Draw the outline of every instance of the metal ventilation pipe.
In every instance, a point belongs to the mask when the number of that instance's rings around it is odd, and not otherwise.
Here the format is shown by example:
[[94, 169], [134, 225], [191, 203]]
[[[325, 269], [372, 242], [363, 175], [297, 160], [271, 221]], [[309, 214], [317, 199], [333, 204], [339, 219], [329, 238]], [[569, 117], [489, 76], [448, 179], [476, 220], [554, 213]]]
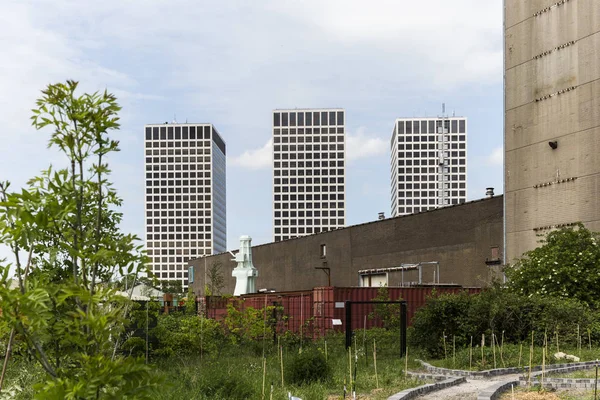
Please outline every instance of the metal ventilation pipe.
[[486, 187], [486, 192], [485, 194], [487, 198], [493, 198], [494, 196], [494, 188], [492, 187], [488, 187], [487, 189]]

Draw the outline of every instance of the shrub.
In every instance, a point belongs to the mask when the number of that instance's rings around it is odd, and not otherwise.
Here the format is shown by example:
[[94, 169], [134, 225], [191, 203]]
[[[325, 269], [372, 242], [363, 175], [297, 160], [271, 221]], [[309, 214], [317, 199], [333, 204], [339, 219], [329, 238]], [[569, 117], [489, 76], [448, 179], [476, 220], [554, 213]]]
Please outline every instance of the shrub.
[[155, 334], [158, 341], [158, 345], [155, 353], [161, 356], [184, 355], [205, 353], [216, 354], [220, 351], [224, 341], [224, 336], [223, 329], [220, 323], [212, 319], [202, 318], [195, 316], [176, 314], [162, 315], [158, 318], [158, 323], [153, 333]]
[[438, 357], [444, 355], [443, 338], [445, 333], [447, 344], [451, 343], [454, 337], [457, 346], [462, 347], [469, 345], [472, 336], [474, 344], [481, 343], [481, 335], [485, 334], [487, 343], [493, 332], [500, 339], [503, 331], [505, 343], [519, 343], [529, 338], [532, 331], [535, 331], [535, 341], [541, 345], [545, 331], [551, 338], [556, 330], [559, 334], [561, 341], [575, 344], [577, 339], [576, 334], [578, 324], [581, 333], [596, 327], [597, 319], [588, 305], [577, 300], [534, 296], [523, 296], [504, 289], [495, 287], [476, 295], [470, 295], [465, 292], [458, 294], [448, 294], [429, 298], [424, 306], [414, 314], [412, 328], [409, 332], [409, 346], [422, 348], [429, 357]]
[[512, 265], [506, 268], [505, 272], [508, 279], [508, 287], [516, 293], [527, 296], [535, 295], [568, 299], [576, 299], [595, 307], [599, 307], [600, 283], [600, 247], [598, 243], [600, 239], [600, 233], [592, 232], [579, 223], [574, 228], [564, 228], [550, 232], [542, 241], [543, 245], [526, 253]]
[[243, 400], [254, 398], [255, 395], [253, 386], [246, 380], [238, 376], [230, 376], [226, 374], [218, 373], [220, 374], [212, 374], [208, 377], [204, 377], [200, 384], [200, 393], [209, 399], [220, 399]]
[[299, 385], [309, 384], [315, 382], [323, 382], [328, 381], [331, 377], [332, 373], [331, 369], [327, 363], [324, 355], [316, 349], [306, 349], [294, 357], [291, 361], [287, 369], [287, 381], [292, 384]]

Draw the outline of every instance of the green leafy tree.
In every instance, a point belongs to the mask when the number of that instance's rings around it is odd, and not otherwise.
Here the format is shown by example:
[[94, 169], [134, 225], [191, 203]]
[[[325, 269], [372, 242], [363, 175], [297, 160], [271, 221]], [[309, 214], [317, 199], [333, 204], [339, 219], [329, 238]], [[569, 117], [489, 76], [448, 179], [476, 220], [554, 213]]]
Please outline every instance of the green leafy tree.
[[227, 306], [227, 314], [224, 320], [224, 324], [226, 328], [226, 332], [231, 342], [235, 344], [255, 341], [266, 338], [272, 338], [275, 327], [269, 319], [276, 310], [276, 306], [268, 306], [262, 309], [256, 309], [252, 307], [247, 307], [243, 308], [241, 304], [238, 304], [237, 308], [230, 302]]
[[600, 296], [600, 239], [599, 234], [588, 230], [581, 223], [575, 227], [562, 229], [550, 232], [545, 239], [542, 246], [528, 252], [513, 265], [507, 267], [505, 271], [508, 279], [508, 287], [513, 291], [522, 295], [536, 295], [576, 299], [597, 307]]
[[[66, 168], [56, 170], [51, 167], [29, 181], [27, 188], [11, 193], [8, 183], [0, 183], [0, 243], [7, 245], [13, 250], [13, 263], [0, 262], [0, 297], [1, 319], [11, 330], [5, 362], [10, 355], [10, 348], [15, 337], [19, 338], [31, 358], [43, 368], [46, 377], [36, 384], [36, 398], [47, 399], [153, 398], [161, 382], [140, 359], [118, 356], [118, 345], [127, 321], [128, 300], [116, 294], [108, 281], [115, 275], [138, 274], [144, 271], [147, 260], [136, 236], [122, 233], [119, 228], [122, 216], [118, 210], [121, 201], [108, 178], [110, 171], [105, 159], [118, 150], [118, 142], [108, 135], [119, 128], [119, 106], [114, 96], [108, 92], [76, 95], [77, 81], [49, 85], [43, 92], [32, 117], [33, 127], [50, 131], [49, 147], [56, 147], [66, 158]], [[8, 285], [11, 268], [15, 271], [19, 287], [12, 289]]]
[[186, 292], [184, 292], [182, 284], [180, 280], [161, 280], [160, 284], [162, 292], [167, 294], [171, 294], [180, 299]]
[[[368, 314], [369, 319], [379, 319], [385, 329], [394, 329], [400, 327], [400, 313], [401, 309], [400, 304], [392, 304], [375, 304], [372, 312]], [[371, 300], [376, 301], [383, 302], [386, 301], [391, 301], [388, 288], [387, 286], [382, 286], [378, 288], [376, 297]]]

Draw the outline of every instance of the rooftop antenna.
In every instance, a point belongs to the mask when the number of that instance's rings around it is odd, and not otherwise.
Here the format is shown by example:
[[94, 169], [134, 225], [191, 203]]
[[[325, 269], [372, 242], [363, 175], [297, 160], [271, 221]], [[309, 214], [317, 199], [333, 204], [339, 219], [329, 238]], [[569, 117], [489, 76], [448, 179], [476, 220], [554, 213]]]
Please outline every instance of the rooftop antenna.
[[445, 115], [445, 103], [442, 103], [442, 115]]
[[455, 109], [453, 109], [453, 117], [457, 116], [455, 114]]
[[173, 122], [171, 123], [176, 124], [177, 123], [176, 118], [176, 114], [174, 114]]

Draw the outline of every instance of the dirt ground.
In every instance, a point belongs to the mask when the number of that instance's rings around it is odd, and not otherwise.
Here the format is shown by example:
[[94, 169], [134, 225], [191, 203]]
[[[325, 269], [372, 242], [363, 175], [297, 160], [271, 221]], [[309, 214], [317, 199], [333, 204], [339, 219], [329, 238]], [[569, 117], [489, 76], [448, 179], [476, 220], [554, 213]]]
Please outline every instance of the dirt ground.
[[577, 389], [567, 389], [554, 392], [527, 392], [519, 391], [514, 393], [514, 398], [510, 391], [505, 393], [501, 398], [501, 400], [552, 400], [575, 399], [585, 399], [590, 398], [590, 392]]

